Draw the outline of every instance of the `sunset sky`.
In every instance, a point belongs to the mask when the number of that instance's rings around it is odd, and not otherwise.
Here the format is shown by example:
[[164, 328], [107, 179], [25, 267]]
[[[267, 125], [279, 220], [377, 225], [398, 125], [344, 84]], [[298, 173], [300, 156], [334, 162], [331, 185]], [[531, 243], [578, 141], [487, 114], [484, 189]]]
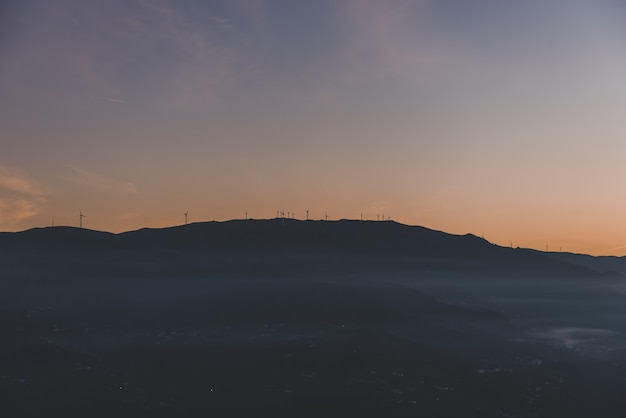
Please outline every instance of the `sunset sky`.
[[191, 222], [249, 217], [272, 218], [279, 209], [320, 220], [326, 212], [330, 219], [389, 216], [396, 221], [460, 234], [473, 233], [497, 244], [605, 255], [626, 255], [626, 3], [620, 0], [317, 0], [313, 1], [267, 0], [161, 1], [9, 0], [0, 4], [0, 231], [17, 231], [50, 224], [78, 226], [80, 209], [85, 214], [84, 227], [115, 232], [181, 224], [188, 209]]

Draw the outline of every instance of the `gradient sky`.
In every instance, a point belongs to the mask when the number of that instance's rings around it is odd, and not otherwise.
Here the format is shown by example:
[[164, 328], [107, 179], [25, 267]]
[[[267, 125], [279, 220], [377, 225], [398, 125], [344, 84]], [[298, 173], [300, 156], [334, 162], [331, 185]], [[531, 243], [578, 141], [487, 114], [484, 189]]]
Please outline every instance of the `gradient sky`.
[[333, 0], [95, 1], [73, 0], [7, 0], [0, 7], [0, 231], [16, 231], [49, 224], [78, 226], [79, 209], [85, 213], [85, 227], [116, 232], [183, 223], [186, 209], [192, 222], [245, 217], [270, 218], [280, 209], [319, 220], [327, 212], [330, 219], [388, 216], [397, 221], [462, 234], [471, 232], [497, 244], [608, 255], [626, 255], [626, 3], [620, 0]]

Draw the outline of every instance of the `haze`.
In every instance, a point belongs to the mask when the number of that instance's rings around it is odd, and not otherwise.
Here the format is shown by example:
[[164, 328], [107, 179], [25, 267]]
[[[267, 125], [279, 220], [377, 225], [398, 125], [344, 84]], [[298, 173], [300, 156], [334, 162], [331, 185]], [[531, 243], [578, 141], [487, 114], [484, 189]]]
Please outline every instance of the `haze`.
[[621, 188], [626, 178], [626, 126], [622, 120], [626, 106], [626, 5], [615, 0], [493, 1], [322, 1], [308, 2], [247, 0], [201, 1], [40, 1], [3, 1], [0, 14], [0, 231], [14, 231], [53, 224], [78, 226], [80, 209], [87, 228], [114, 231], [181, 224], [188, 209], [191, 222], [249, 217], [272, 218], [281, 209], [303, 220], [307, 207], [313, 219], [390, 217], [396, 221], [460, 234], [473, 233], [497, 244], [607, 255], [626, 255], [626, 195]]

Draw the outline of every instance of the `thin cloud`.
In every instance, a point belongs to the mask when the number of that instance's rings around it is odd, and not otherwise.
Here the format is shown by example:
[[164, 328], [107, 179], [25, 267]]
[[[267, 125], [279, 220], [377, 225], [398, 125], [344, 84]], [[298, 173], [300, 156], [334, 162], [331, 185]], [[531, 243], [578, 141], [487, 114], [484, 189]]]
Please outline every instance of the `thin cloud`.
[[125, 213], [120, 214], [118, 218], [119, 220], [124, 222], [129, 221], [135, 220], [139, 218], [140, 217], [140, 213], [136, 212], [123, 212]]
[[356, 81], [368, 81], [371, 77], [384, 76], [400, 76], [421, 82], [428, 81], [438, 73], [438, 69], [458, 62], [464, 57], [454, 46], [432, 33], [432, 17], [426, 0], [398, 0], [382, 2], [371, 0], [346, 0], [341, 10], [351, 30], [340, 55], [349, 77]]
[[41, 201], [24, 198], [13, 198], [11, 199], [0, 199], [0, 226], [16, 226], [22, 221], [31, 218], [41, 212]]
[[80, 167], [74, 166], [68, 166], [72, 173], [66, 180], [76, 185], [95, 190], [111, 193], [135, 194], [137, 191], [134, 185], [130, 182], [90, 171]]
[[46, 200], [44, 193], [37, 184], [22, 173], [18, 173], [5, 167], [0, 164], [0, 227], [12, 227], [17, 225], [22, 221], [38, 214]]
[[82, 2], [71, 0], [66, 7], [51, 4], [47, 11], [36, 15], [27, 22], [37, 30], [52, 35], [36, 43], [25, 37], [19, 47], [8, 52], [7, 69], [11, 83], [0, 82], [20, 97], [28, 95], [39, 97], [44, 90], [50, 97], [59, 92], [72, 92], [87, 98], [95, 97], [110, 103], [123, 103], [131, 96], [134, 103], [146, 102], [176, 106], [218, 101], [227, 89], [240, 84], [235, 82], [237, 75], [252, 67], [248, 56], [250, 35], [241, 21], [262, 20], [264, 3], [250, 0], [230, 3], [225, 7], [219, 9], [208, 3], [188, 4], [183, 8], [178, 2], [158, 0], [143, 0], [85, 7]]
[[27, 178], [13, 173], [3, 166], [0, 166], [0, 192], [8, 193], [13, 193], [33, 197], [37, 197], [42, 195], [40, 188]]
[[267, 15], [266, 16], [267, 8], [266, 0], [239, 0], [232, 3], [237, 10], [243, 15], [250, 24], [255, 25], [263, 25], [266, 23]]
[[122, 99], [118, 99], [109, 97], [100, 97], [101, 100], [113, 103], [118, 103], [122, 104], [127, 102], [126, 101]]
[[622, 246], [615, 247], [603, 250], [598, 252], [597, 254], [603, 254], [609, 252], [615, 251], [626, 248], [626, 245], [622, 245]]
[[[142, 0], [141, 3], [146, 13], [135, 17], [135, 26], [145, 28], [142, 32], [131, 34], [140, 38], [141, 42], [150, 45], [146, 50], [151, 51], [149, 59], [159, 61], [163, 59], [162, 50], [167, 55], [178, 58], [174, 61], [169, 58], [163, 69], [148, 75], [148, 82], [159, 86], [165, 100], [174, 106], [184, 106], [202, 101], [218, 99], [225, 86], [229, 86], [236, 72], [237, 61], [241, 59], [237, 52], [237, 44], [241, 41], [241, 37], [229, 16], [218, 15], [209, 11], [205, 8], [198, 8], [190, 12], [177, 8], [175, 3], [153, 0]], [[149, 16], [150, 25], [144, 24]]]

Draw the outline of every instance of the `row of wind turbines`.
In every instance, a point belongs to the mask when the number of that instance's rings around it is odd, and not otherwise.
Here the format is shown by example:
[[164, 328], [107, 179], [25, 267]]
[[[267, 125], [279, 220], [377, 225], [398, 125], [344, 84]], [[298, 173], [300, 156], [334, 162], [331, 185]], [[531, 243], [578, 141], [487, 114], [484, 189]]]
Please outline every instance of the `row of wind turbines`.
[[[276, 219], [296, 219], [295, 212], [286, 212], [283, 210], [276, 210]], [[386, 218], [384, 214], [377, 214], [376, 217], [377, 221], [391, 220], [391, 216], [387, 216]], [[183, 224], [187, 225], [188, 223], [189, 209], [184, 214], [185, 223]], [[305, 211], [306, 215], [305, 220], [310, 220], [309, 213], [310, 215], [310, 210], [308, 207]], [[327, 212], [325, 212], [323, 218], [320, 220], [324, 220], [328, 221], [329, 217]], [[248, 211], [245, 212], [244, 220], [249, 220]], [[364, 221], [363, 214], [362, 212], [360, 215], [360, 221]]]
[[[279, 211], [277, 210], [276, 214], [276, 218], [281, 218], [284, 226], [284, 219], [295, 219], [295, 212], [287, 212], [285, 217], [285, 210]], [[79, 227], [83, 229], [83, 219], [87, 216], [83, 214], [82, 210], [79, 210]], [[391, 220], [391, 217], [389, 215], [385, 220], [385, 215], [377, 214], [377, 221]], [[187, 225], [189, 218], [189, 209], [184, 214], [184, 224]], [[309, 221], [309, 213], [310, 209], [308, 207], [305, 211], [306, 213], [306, 220]], [[245, 215], [244, 219], [247, 220], [249, 219], [248, 215], [248, 211], [245, 211]], [[325, 211], [323, 220], [328, 220], [328, 215]], [[546, 244], [545, 251], [548, 252], [550, 247]], [[360, 214], [360, 220], [363, 221], [363, 213]], [[53, 217], [51, 226], [54, 227], [54, 219]], [[511, 242], [509, 247], [513, 248], [513, 243]], [[562, 247], [560, 247], [558, 252], [562, 252]]]
[[[276, 219], [282, 219], [282, 224], [284, 227], [284, 219], [295, 219], [295, 212], [289, 212], [289, 211], [285, 214], [285, 210], [276, 210]], [[386, 218], [384, 214], [376, 214], [376, 220], [379, 221], [391, 220], [391, 218], [388, 214]], [[188, 222], [189, 209], [184, 213], [185, 221], [186, 226]], [[310, 209], [308, 208], [305, 210], [306, 214], [306, 220], [309, 221], [309, 213]], [[248, 212], [246, 209], [244, 219], [246, 220], [250, 219], [248, 216]], [[323, 220], [328, 220], [328, 215], [325, 211], [324, 215]], [[550, 247], [546, 244], [545, 251], [548, 252]], [[360, 213], [360, 220], [363, 221], [363, 213]], [[81, 229], [82, 227], [82, 218], [83, 216], [81, 211]], [[511, 242], [509, 247], [513, 248], [513, 243]], [[562, 252], [562, 247], [560, 247], [558, 252]]]
[[[277, 210], [276, 214], [276, 218], [287, 219], [295, 219], [295, 212], [288, 212]], [[83, 214], [82, 210], [79, 210], [79, 227], [83, 229], [83, 219], [87, 216]], [[383, 215], [377, 214], [376, 221], [385, 220], [392, 220], [388, 215], [386, 219], [384, 213]], [[184, 214], [184, 225], [187, 225], [189, 222], [189, 209]], [[305, 211], [306, 213], [306, 221], [310, 220], [309, 216], [310, 210], [308, 207]], [[250, 219], [248, 216], [248, 211], [245, 211], [245, 215], [244, 219], [246, 220]], [[323, 219], [327, 221], [329, 217], [325, 211]], [[53, 216], [51, 226], [55, 227], [54, 218]], [[360, 220], [363, 221], [363, 213], [360, 214]]]

